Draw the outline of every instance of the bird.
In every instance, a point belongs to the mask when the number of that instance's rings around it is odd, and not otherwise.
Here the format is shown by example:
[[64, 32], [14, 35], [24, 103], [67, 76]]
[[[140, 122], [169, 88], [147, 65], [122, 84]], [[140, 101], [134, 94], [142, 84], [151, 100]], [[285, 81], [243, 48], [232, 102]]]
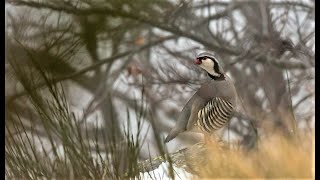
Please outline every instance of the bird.
[[210, 78], [204, 83], [201, 86], [189, 100], [183, 108], [179, 115], [176, 123], [167, 136], [164, 142], [167, 143], [173, 139], [179, 134], [186, 131], [197, 132], [203, 133], [205, 138], [205, 142], [214, 136], [214, 132], [222, 128], [228, 124], [228, 122], [232, 117], [236, 109], [237, 95], [236, 89], [233, 82], [225, 73], [222, 66], [222, 62], [212, 53], [206, 52], [202, 52], [196, 56], [194, 64], [205, 70]]

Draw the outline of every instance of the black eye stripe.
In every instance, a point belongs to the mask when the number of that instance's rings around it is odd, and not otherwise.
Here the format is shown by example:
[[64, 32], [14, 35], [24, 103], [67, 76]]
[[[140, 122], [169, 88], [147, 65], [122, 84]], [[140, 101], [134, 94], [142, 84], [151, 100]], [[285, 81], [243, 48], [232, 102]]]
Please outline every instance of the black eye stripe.
[[215, 61], [217, 60], [213, 60], [214, 64], [214, 69], [218, 74], [222, 74], [221, 73], [219, 69], [219, 64]]
[[206, 56], [202, 56], [204, 57], [200, 57], [197, 59], [202, 60], [207, 58], [211, 59], [216, 65], [217, 62], [215, 58]]

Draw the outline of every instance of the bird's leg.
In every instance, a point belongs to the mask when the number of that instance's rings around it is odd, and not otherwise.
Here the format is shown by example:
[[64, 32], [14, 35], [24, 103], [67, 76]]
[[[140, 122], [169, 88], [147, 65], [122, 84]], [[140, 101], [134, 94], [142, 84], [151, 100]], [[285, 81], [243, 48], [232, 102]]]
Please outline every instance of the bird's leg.
[[208, 137], [205, 133], [204, 138], [204, 144], [208, 144], [210, 141], [209, 135]]
[[227, 143], [226, 145], [225, 142], [220, 135], [214, 134], [214, 137], [216, 145], [220, 148], [226, 148]]
[[204, 144], [208, 145], [211, 144], [211, 145], [215, 143], [215, 138], [214, 140], [210, 134], [204, 134]]
[[221, 136], [217, 135], [215, 137], [216, 141], [219, 146], [223, 146], [224, 144], [223, 140], [222, 140]]
[[207, 145], [211, 145], [219, 147], [217, 148], [222, 148], [224, 145], [224, 143], [221, 137], [220, 137], [215, 134], [204, 134], [204, 144]]

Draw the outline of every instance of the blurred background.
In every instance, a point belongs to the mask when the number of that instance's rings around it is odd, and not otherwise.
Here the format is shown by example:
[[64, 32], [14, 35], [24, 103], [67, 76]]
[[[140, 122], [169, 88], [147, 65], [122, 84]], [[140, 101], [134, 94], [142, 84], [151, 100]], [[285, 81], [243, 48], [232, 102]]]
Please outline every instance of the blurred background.
[[[245, 146], [251, 146], [257, 134], [259, 138], [267, 137], [277, 130], [291, 137], [298, 132], [311, 133], [314, 128], [315, 103], [314, 99], [315, 35], [315, 2], [311, 0], [243, 1], [215, 0], [138, 0], [134, 1], [124, 0], [60, 0], [35, 1], [29, 0], [7, 0], [5, 18], [5, 73], [6, 173], [8, 177], [12, 171], [29, 176], [23, 169], [33, 161], [37, 161], [35, 154], [45, 159], [52, 156], [57, 158], [60, 151], [69, 156], [70, 162], [76, 164], [70, 157], [79, 150], [72, 149], [70, 144], [82, 148], [83, 138], [89, 143], [84, 152], [103, 154], [105, 158], [116, 151], [120, 153], [118, 146], [132, 147], [129, 140], [140, 150], [134, 153], [135, 160], [143, 160], [161, 154], [158, 140], [162, 141], [175, 123], [182, 108], [204, 80], [208, 78], [206, 73], [193, 65], [193, 60], [198, 53], [206, 51], [215, 53], [223, 63], [228, 76], [234, 80], [239, 98], [237, 108], [240, 113], [232, 119], [227, 127], [217, 133], [226, 140], [239, 142]], [[201, 134], [183, 133], [166, 145], [168, 152], [173, 152], [203, 140]], [[43, 161], [49, 163], [51, 168], [57, 168], [52, 159]], [[51, 173], [43, 167], [34, 172]], [[31, 154], [32, 157], [21, 155], [20, 151]]]

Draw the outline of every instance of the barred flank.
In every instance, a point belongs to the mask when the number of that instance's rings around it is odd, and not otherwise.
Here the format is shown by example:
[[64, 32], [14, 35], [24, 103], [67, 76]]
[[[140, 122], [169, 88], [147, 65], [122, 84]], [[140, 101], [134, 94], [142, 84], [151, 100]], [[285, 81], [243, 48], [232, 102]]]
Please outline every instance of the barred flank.
[[215, 97], [214, 99], [207, 103], [207, 105], [202, 109], [198, 112], [198, 117], [197, 124], [203, 132], [204, 131], [210, 133], [223, 127], [231, 118], [233, 114], [234, 107], [231, 103], [219, 97]]

